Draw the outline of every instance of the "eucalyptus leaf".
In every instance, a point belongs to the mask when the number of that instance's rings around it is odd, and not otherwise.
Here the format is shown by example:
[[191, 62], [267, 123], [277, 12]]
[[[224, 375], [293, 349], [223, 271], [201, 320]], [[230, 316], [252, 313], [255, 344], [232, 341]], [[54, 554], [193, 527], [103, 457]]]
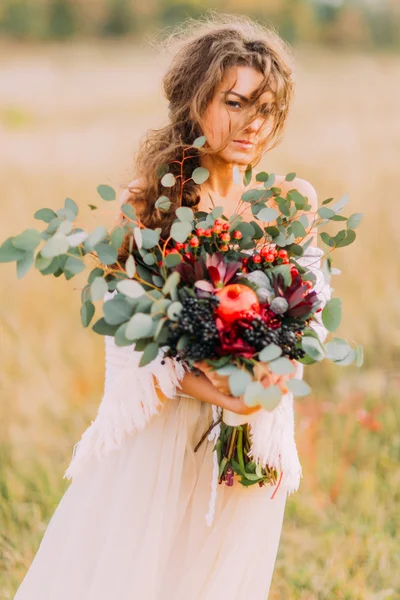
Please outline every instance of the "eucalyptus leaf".
[[241, 197], [241, 200], [245, 202], [251, 202], [249, 203], [257, 202], [264, 196], [265, 192], [265, 190], [261, 189], [250, 189], [243, 193]]
[[192, 174], [192, 178], [195, 183], [197, 184], [201, 184], [205, 182], [209, 177], [209, 172], [206, 168], [202, 167], [199, 167], [195, 168]]
[[302, 338], [302, 348], [312, 359], [316, 361], [320, 361], [325, 358], [325, 354], [323, 349], [319, 340], [313, 337], [304, 335]]
[[287, 199], [294, 202], [295, 205], [298, 210], [306, 209], [305, 208], [307, 204], [307, 200], [298, 190], [294, 189], [291, 189], [287, 194]]
[[167, 314], [170, 320], [174, 321], [178, 321], [180, 313], [181, 313], [183, 306], [181, 302], [177, 301], [175, 301], [170, 304], [167, 311]]
[[132, 255], [133, 254], [130, 254], [127, 259], [125, 265], [125, 269], [128, 276], [131, 280], [133, 278], [136, 272], [136, 268], [135, 261]]
[[134, 237], [136, 245], [139, 250], [142, 248], [143, 242], [142, 233], [140, 228], [138, 227], [137, 226], [134, 230]]
[[347, 227], [354, 230], [357, 226], [358, 227], [362, 220], [364, 215], [363, 213], [353, 213], [348, 219], [347, 223]]
[[361, 367], [363, 364], [364, 357], [363, 348], [361, 345], [357, 345], [356, 349], [355, 350], [355, 363], [357, 367]]
[[28, 272], [34, 263], [34, 251], [25, 251], [24, 256], [18, 260], [16, 264], [17, 268], [17, 278], [20, 279]]
[[330, 219], [336, 215], [335, 211], [331, 209], [324, 206], [321, 206], [317, 211], [320, 216], [321, 217], [325, 219]]
[[101, 184], [97, 186], [97, 191], [101, 198], [106, 201], [111, 201], [115, 200], [116, 196], [116, 192], [115, 191], [111, 186], [105, 184]]
[[160, 237], [160, 229], [158, 228], [154, 230], [152, 229], [147, 229], [145, 228], [141, 230], [142, 238], [142, 248], [147, 249], [148, 249], [152, 248], [158, 244]]
[[67, 236], [68, 243], [70, 247], [77, 247], [88, 239], [88, 235], [87, 232], [83, 231], [78, 231], [80, 232], [72, 233]]
[[107, 235], [108, 233], [106, 227], [102, 225], [96, 227], [92, 233], [89, 236], [88, 240], [87, 240], [89, 245], [93, 248], [96, 244], [100, 243]]
[[12, 239], [12, 243], [17, 249], [25, 251], [31, 251], [35, 250], [42, 240], [41, 233], [34, 229], [27, 229], [22, 233], [11, 239]]
[[285, 180], [289, 182], [294, 180], [296, 177], [296, 173], [292, 172], [292, 173], [287, 174], [285, 178]]
[[193, 146], [197, 148], [203, 147], [207, 140], [205, 136], [204, 135], [195, 139], [193, 143]]
[[102, 317], [93, 325], [92, 330], [97, 333], [101, 335], [105, 335], [114, 336], [115, 333], [118, 328], [119, 325], [112, 325], [106, 322], [104, 318]]
[[232, 395], [236, 397], [241, 396], [245, 391], [247, 386], [252, 380], [251, 374], [246, 371], [242, 370], [238, 370], [230, 375], [228, 381], [230, 390]]
[[259, 211], [256, 218], [264, 222], [271, 222], [275, 220], [279, 215], [279, 212], [275, 209], [267, 207], [264, 207]]
[[294, 220], [293, 222], [292, 220], [290, 227], [291, 227], [291, 231], [297, 239], [298, 238], [304, 238], [306, 235], [306, 230], [303, 224], [300, 220]]
[[279, 404], [282, 398], [282, 392], [278, 386], [272, 385], [264, 389], [261, 396], [261, 404], [264, 409], [268, 411], [274, 410]]
[[174, 270], [168, 277], [163, 286], [162, 291], [163, 294], [166, 295], [172, 292], [172, 291], [178, 284], [180, 280], [180, 276], [178, 272]]
[[153, 329], [153, 319], [149, 315], [142, 313], [135, 313], [130, 319], [127, 325], [125, 332], [125, 336], [130, 340], [134, 340], [148, 337], [151, 333]]
[[75, 202], [75, 201], [68, 197], [67, 197], [64, 202], [64, 208], [74, 213], [75, 217], [77, 217], [79, 212], [79, 210], [78, 206]]
[[101, 300], [103, 299], [105, 294], [108, 290], [108, 286], [106, 282], [103, 277], [96, 277], [93, 281], [90, 287], [90, 291], [92, 300], [94, 301]]
[[117, 250], [112, 245], [104, 243], [99, 243], [93, 248], [97, 253], [100, 260], [103, 264], [108, 265], [112, 264], [116, 262], [118, 257]]
[[273, 343], [270, 343], [270, 344], [263, 348], [259, 353], [259, 360], [262, 362], [268, 362], [274, 360], [279, 357], [280, 357], [282, 353], [282, 349], [277, 345]]
[[95, 306], [89, 299], [82, 304], [80, 312], [81, 317], [81, 321], [84, 327], [88, 327], [95, 313]]
[[76, 275], [83, 271], [85, 268], [85, 264], [84, 262], [81, 258], [69, 256], [66, 261], [65, 265], [64, 266], [64, 271], [68, 271], [71, 275]]
[[55, 218], [57, 218], [57, 215], [55, 211], [51, 209], [45, 208], [41, 208], [43, 209], [40, 209], [34, 213], [34, 218], [38, 220], [45, 221], [43, 222], [49, 223]]
[[243, 396], [244, 403], [248, 406], [255, 406], [261, 403], [264, 390], [265, 389], [260, 382], [256, 381], [251, 381], [247, 386]]
[[179, 207], [176, 211], [176, 214], [180, 221], [186, 222], [193, 223], [194, 218], [194, 214], [192, 209], [191, 208], [182, 206], [183, 207]]
[[164, 263], [167, 268], [171, 268], [176, 266], [182, 261], [182, 257], [180, 254], [176, 253], [170, 253], [165, 257], [164, 262]]
[[147, 345], [144, 351], [140, 361], [139, 363], [139, 367], [145, 366], [146, 365], [150, 363], [156, 358], [158, 354], [159, 348], [158, 344], [154, 342], [151, 342], [151, 343]]
[[308, 384], [304, 381], [300, 379], [292, 378], [294, 379], [289, 379], [286, 383], [288, 389], [292, 392], [294, 396], [306, 396], [310, 394], [311, 393], [311, 389]]
[[192, 230], [192, 224], [188, 222], [174, 222], [171, 227], [170, 234], [172, 238], [176, 241], [181, 243], [185, 242], [188, 236]]
[[119, 292], [130, 298], [138, 298], [144, 294], [144, 290], [142, 286], [139, 282], [131, 280], [122, 280], [117, 283], [117, 288]]
[[124, 228], [120, 227], [117, 227], [112, 231], [111, 236], [111, 243], [114, 248], [118, 250], [122, 245], [124, 241], [125, 234], [124, 233]]
[[272, 372], [279, 375], [291, 374], [295, 371], [295, 367], [289, 359], [285, 357], [279, 357], [269, 363], [269, 367]]
[[64, 234], [60, 233], [55, 233], [45, 244], [41, 249], [41, 253], [43, 257], [48, 258], [58, 256], [67, 252], [69, 248], [68, 238]]
[[252, 178], [252, 168], [250, 164], [249, 163], [246, 168], [243, 179], [243, 183], [246, 188], [250, 183]]
[[332, 340], [325, 344], [325, 348], [326, 356], [328, 359], [336, 362], [345, 359], [348, 354], [351, 352], [351, 347], [344, 339], [334, 337]]
[[132, 315], [134, 308], [132, 304], [129, 299], [120, 294], [118, 294], [110, 299], [104, 302], [103, 306], [104, 318], [107, 323], [111, 325], [119, 325], [124, 322], [130, 319]]
[[169, 198], [167, 196], [163, 195], [158, 198], [155, 203], [155, 208], [160, 210], [167, 211], [169, 210], [171, 206], [171, 202]]
[[324, 325], [328, 331], [332, 332], [336, 330], [339, 326], [341, 321], [342, 315], [342, 301], [338, 298], [332, 298], [327, 302], [322, 311], [322, 320]]

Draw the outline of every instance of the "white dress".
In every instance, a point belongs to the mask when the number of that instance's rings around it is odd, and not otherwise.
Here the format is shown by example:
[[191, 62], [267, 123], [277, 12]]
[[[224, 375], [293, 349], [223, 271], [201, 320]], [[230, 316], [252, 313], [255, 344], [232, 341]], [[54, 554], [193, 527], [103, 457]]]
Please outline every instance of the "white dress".
[[212, 421], [212, 406], [179, 392], [179, 380], [185, 371], [171, 359], [163, 368], [157, 359], [145, 367], [137, 368], [137, 353], [130, 347], [116, 348], [113, 338], [106, 336], [106, 374], [105, 391], [97, 416], [74, 449], [74, 456], [66, 474], [72, 481], [52, 516], [33, 561], [13, 600], [220, 600], [225, 597], [234, 600], [264, 600], [268, 597], [278, 549], [287, 495], [297, 487], [292, 484], [302, 476], [294, 441], [293, 398], [287, 393], [285, 402], [270, 413], [269, 430], [274, 432], [267, 450], [285, 463], [288, 476], [282, 485], [246, 488], [237, 483], [232, 487], [217, 485], [214, 518], [210, 527], [204, 519], [209, 507], [213, 468], [213, 441], [206, 439], [195, 454], [194, 447]]

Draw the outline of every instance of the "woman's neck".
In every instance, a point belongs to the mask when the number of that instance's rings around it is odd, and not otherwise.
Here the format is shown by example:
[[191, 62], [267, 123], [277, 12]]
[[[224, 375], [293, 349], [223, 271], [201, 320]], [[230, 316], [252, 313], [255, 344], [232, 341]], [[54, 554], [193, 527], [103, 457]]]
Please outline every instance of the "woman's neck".
[[[234, 163], [229, 163], [216, 156], [207, 155], [200, 158], [200, 162], [201, 166], [207, 169], [210, 173], [209, 177], [205, 183], [201, 185], [202, 193], [206, 195], [211, 194], [212, 197], [222, 201], [225, 199], [231, 199], [242, 194], [243, 190], [243, 185], [234, 182], [233, 171]], [[245, 165], [236, 165], [241, 173], [241, 181], [244, 174], [246, 167]]]

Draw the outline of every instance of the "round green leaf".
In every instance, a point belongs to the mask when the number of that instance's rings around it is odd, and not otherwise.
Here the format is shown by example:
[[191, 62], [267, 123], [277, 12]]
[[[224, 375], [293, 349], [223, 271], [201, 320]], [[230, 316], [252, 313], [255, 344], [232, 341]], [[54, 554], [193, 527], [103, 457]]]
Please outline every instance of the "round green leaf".
[[247, 386], [243, 396], [244, 403], [248, 406], [255, 406], [261, 404], [264, 390], [264, 388], [260, 382], [256, 381], [251, 381]]
[[103, 299], [105, 294], [108, 290], [108, 286], [106, 282], [103, 277], [96, 277], [93, 281], [90, 287], [90, 291], [92, 300], [94, 301], [101, 300]]
[[96, 277], [103, 277], [104, 273], [103, 269], [99, 268], [100, 267], [95, 267], [90, 273], [88, 277], [88, 281], [89, 287]]
[[355, 350], [356, 357], [355, 358], [355, 363], [357, 367], [361, 367], [363, 363], [364, 357], [363, 348], [361, 345], [357, 345], [356, 349]]
[[118, 328], [115, 333], [114, 338], [116, 346], [121, 347], [131, 346], [132, 345], [132, 341], [127, 338], [126, 335], [127, 323], [122, 323]]
[[87, 240], [89, 245], [93, 248], [96, 244], [100, 243], [107, 235], [107, 231], [106, 227], [101, 225], [101, 226], [96, 227], [94, 231], [90, 234], [88, 240]]
[[321, 217], [325, 219], [329, 219], [334, 216], [336, 215], [335, 211], [331, 209], [324, 206], [323, 206], [318, 209], [318, 213]]
[[325, 355], [323, 350], [319, 341], [313, 337], [309, 336], [303, 336], [302, 341], [302, 347], [306, 354], [316, 361], [320, 361], [324, 359]]
[[261, 199], [265, 194], [265, 190], [261, 189], [254, 189], [256, 188], [248, 190], [242, 194], [241, 199], [245, 202], [251, 202], [249, 203], [255, 202]]
[[174, 267], [179, 264], [182, 260], [182, 256], [180, 254], [176, 253], [170, 253], [165, 257], [164, 262], [164, 263], [167, 268], [171, 268]]
[[343, 360], [347, 357], [351, 350], [351, 346], [344, 340], [340, 338], [335, 338], [329, 342], [325, 344], [325, 348], [326, 356], [329, 360], [331, 360], [335, 362]]
[[17, 278], [20, 279], [27, 273], [32, 266], [34, 262], [34, 251], [26, 251], [23, 257], [18, 260], [16, 264], [17, 264]]
[[291, 230], [293, 234], [294, 234], [297, 239], [299, 237], [304, 238], [306, 235], [306, 230], [303, 224], [303, 223], [298, 220], [296, 221], [296, 220], [291, 222]]
[[328, 331], [332, 332], [336, 330], [339, 326], [341, 321], [342, 315], [342, 301], [338, 298], [333, 298], [328, 301], [322, 311], [322, 320], [324, 325]]
[[134, 259], [132, 255], [129, 255], [128, 259], [126, 260], [125, 267], [126, 272], [129, 278], [133, 278], [135, 274], [136, 270], [136, 267]]
[[70, 234], [73, 228], [73, 224], [71, 221], [67, 220], [63, 220], [59, 227], [58, 228], [58, 232], [66, 235]]
[[58, 256], [67, 252], [69, 248], [68, 238], [62, 233], [55, 233], [45, 244], [41, 250], [42, 257], [48, 258]]
[[198, 148], [203, 147], [207, 140], [205, 136], [200, 136], [194, 140], [193, 145], [194, 147]]
[[363, 218], [364, 214], [362, 213], [354, 213], [348, 218], [347, 227], [350, 229], [354, 229], [359, 226]]
[[154, 342], [150, 342], [146, 347], [143, 352], [143, 354], [139, 363], [139, 367], [145, 366], [146, 365], [150, 363], [156, 358], [158, 354], [159, 348], [158, 344]]
[[270, 370], [274, 373], [281, 375], [290, 374], [295, 371], [295, 367], [289, 359], [285, 357], [279, 357], [269, 363]]
[[75, 201], [70, 198], [66, 198], [64, 202], [64, 208], [74, 213], [75, 217], [79, 216], [78, 215], [79, 209]]
[[115, 190], [110, 186], [105, 184], [101, 184], [97, 186], [97, 191], [101, 198], [106, 201], [111, 201], [115, 200], [116, 196]]
[[0, 248], [0, 262], [11, 262], [19, 260], [23, 258], [25, 254], [25, 251], [17, 249], [13, 244], [13, 236], [4, 241]]
[[269, 174], [265, 172], [259, 172], [261, 173], [257, 173], [255, 178], [257, 182], [264, 182], [268, 180], [269, 176]]
[[118, 282], [116, 287], [121, 293], [130, 298], [138, 298], [144, 294], [144, 290], [142, 286], [139, 282], [126, 279]]
[[310, 394], [311, 393], [311, 389], [308, 384], [304, 381], [300, 379], [299, 379], [294, 378], [287, 381], [286, 384], [288, 388], [293, 394], [295, 396], [306, 396]]
[[275, 386], [276, 385], [272, 385], [263, 389], [261, 396], [261, 404], [265, 410], [270, 411], [274, 410], [280, 402], [282, 398], [282, 393], [279, 387]]
[[259, 360], [262, 362], [268, 362], [274, 360], [279, 357], [282, 353], [282, 349], [277, 345], [273, 343], [271, 343], [260, 351], [259, 354]]
[[138, 226], [134, 230], [134, 237], [136, 245], [139, 250], [141, 249], [143, 244], [143, 240], [141, 230]]
[[161, 179], [161, 184], [165, 187], [172, 187], [175, 185], [176, 181], [176, 180], [173, 174], [171, 173], [166, 173]]
[[180, 277], [179, 272], [175, 271], [169, 275], [163, 286], [162, 291], [163, 294], [166, 295], [172, 292], [173, 288], [174, 290], [178, 284], [180, 280]]
[[148, 249], [152, 248], [158, 244], [160, 236], [160, 231], [156, 230], [148, 229], [143, 229], [141, 230], [142, 240], [142, 248], [147, 249]]
[[180, 207], [176, 210], [176, 214], [178, 218], [182, 221], [186, 222], [193, 223], [194, 217], [194, 215], [192, 209], [188, 207]]
[[242, 370], [238, 370], [230, 375], [228, 380], [229, 384], [230, 392], [231, 390], [232, 395], [238, 397], [245, 393], [246, 387], [252, 380], [251, 374], [246, 371]]
[[103, 317], [102, 317], [93, 325], [92, 330], [96, 333], [100, 334], [101, 335], [105, 335], [114, 336], [115, 333], [118, 328], [118, 325], [112, 325], [107, 323]]
[[296, 177], [296, 173], [292, 172], [292, 173], [287, 174], [285, 178], [285, 180], [289, 182], [294, 180]]
[[183, 306], [180, 301], [175, 301], [170, 304], [167, 311], [168, 318], [173, 321], [178, 321], [180, 313], [181, 313]]
[[193, 171], [192, 176], [192, 178], [195, 182], [197, 184], [201, 184], [205, 182], [209, 177], [209, 172], [206, 168], [202, 167], [198, 167]]
[[271, 222], [275, 220], [276, 220], [279, 215], [278, 211], [275, 209], [266, 207], [264, 208], [263, 208], [257, 213], [256, 218], [264, 222]]
[[112, 264], [116, 262], [118, 257], [116, 249], [112, 245], [104, 243], [98, 243], [94, 248], [95, 252], [96, 251], [101, 262], [106, 265]]
[[34, 213], [34, 218], [38, 220], [45, 221], [43, 222], [49, 223], [55, 218], [57, 218], [57, 215], [54, 210], [46, 208], [42, 208], [44, 209], [40, 209]]
[[64, 271], [67, 272], [67, 271], [72, 275], [76, 275], [81, 272], [85, 269], [85, 264], [82, 259], [78, 258], [80, 257], [75, 257], [69, 256], [66, 261], [65, 265], [64, 266]]
[[104, 318], [106, 322], [110, 325], [119, 325], [124, 322], [130, 319], [132, 315], [133, 309], [132, 303], [128, 299], [121, 295], [116, 294], [116, 296], [104, 302], [103, 306]]
[[80, 312], [81, 318], [82, 323], [84, 327], [88, 327], [95, 313], [95, 306], [89, 299], [82, 304]]
[[40, 243], [42, 239], [41, 233], [34, 229], [27, 229], [22, 233], [13, 238], [12, 239], [12, 244], [18, 249], [26, 251], [31, 251], [35, 250]]
[[172, 238], [176, 241], [181, 243], [185, 242], [188, 236], [192, 231], [192, 224], [189, 222], [174, 222], [171, 227], [170, 233]]
[[73, 233], [67, 236], [67, 239], [70, 247], [77, 247], [88, 239], [88, 235], [85, 231], [81, 231], [79, 232]]
[[155, 208], [158, 209], [165, 211], [168, 211], [171, 206], [171, 202], [167, 196], [161, 196], [156, 200], [155, 204]]
[[153, 327], [153, 319], [149, 315], [142, 313], [135, 313], [130, 319], [128, 323], [126, 328], [125, 333], [126, 338], [130, 340], [134, 340], [147, 337], [151, 334]]
[[111, 236], [111, 243], [117, 250], [122, 246], [124, 239], [125, 235], [124, 230], [122, 227], [117, 227], [112, 231]]
[[147, 266], [151, 266], [154, 265], [156, 261], [154, 255], [150, 253], [148, 253], [144, 255], [143, 260]]

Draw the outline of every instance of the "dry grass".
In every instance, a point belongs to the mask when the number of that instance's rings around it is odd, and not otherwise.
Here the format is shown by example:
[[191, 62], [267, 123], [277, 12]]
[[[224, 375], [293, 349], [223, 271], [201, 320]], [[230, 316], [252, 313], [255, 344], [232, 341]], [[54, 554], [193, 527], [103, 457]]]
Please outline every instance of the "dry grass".
[[[350, 55], [303, 48], [297, 55], [297, 95], [283, 144], [264, 159], [264, 169], [280, 174], [292, 171], [313, 183], [321, 199], [351, 193], [350, 211], [366, 213], [355, 245], [336, 253], [336, 266], [343, 269], [334, 289], [344, 300], [345, 316], [339, 334], [366, 345], [366, 363], [362, 370], [321, 365], [308, 374], [314, 390], [312, 398], [298, 403], [296, 412], [297, 438], [305, 475], [299, 492], [289, 498], [271, 599], [376, 600], [400, 598], [400, 578], [394, 561], [400, 550], [398, 542], [399, 460], [399, 380], [396, 368], [399, 352], [398, 258], [395, 249], [399, 240], [400, 205], [397, 201], [400, 122], [398, 117], [400, 65], [397, 57], [381, 55]], [[67, 195], [75, 199], [88, 219], [87, 203], [98, 203], [95, 190], [98, 183], [118, 184], [132, 177], [131, 155], [146, 128], [162, 124], [166, 112], [160, 90], [160, 78], [167, 60], [126, 44], [34, 47], [3, 47], [0, 60], [0, 183], [2, 194], [1, 240], [34, 225], [33, 212], [44, 205], [58, 209]], [[0, 325], [1, 390], [0, 423], [0, 600], [9, 600], [30, 563], [50, 517], [68, 484], [62, 478], [75, 442], [94, 415], [101, 396], [104, 372], [103, 339], [83, 329], [79, 322], [79, 282], [45, 278], [33, 272], [17, 282], [13, 265], [3, 265], [0, 286], [2, 305]]]

